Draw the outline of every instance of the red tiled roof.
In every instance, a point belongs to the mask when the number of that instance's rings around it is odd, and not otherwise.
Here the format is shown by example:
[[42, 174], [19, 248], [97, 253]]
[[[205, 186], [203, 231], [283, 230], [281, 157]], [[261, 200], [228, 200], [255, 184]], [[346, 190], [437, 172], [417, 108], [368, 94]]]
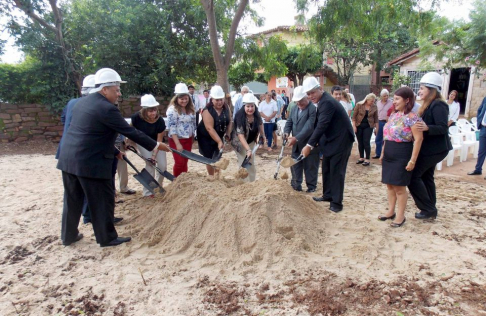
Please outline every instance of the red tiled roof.
[[[396, 65], [397, 64], [404, 60], [405, 60], [414, 56], [420, 52], [420, 50], [421, 49], [417, 48], [403, 54], [392, 60], [387, 63], [388, 66]], [[434, 45], [438, 45], [440, 42], [437, 40], [436, 40], [431, 43]]]
[[250, 35], [252, 36], [269, 34], [269, 33], [285, 31], [291, 31], [304, 32], [308, 30], [308, 27], [306, 26], [297, 26], [293, 25], [295, 26], [281, 26], [257, 33]]

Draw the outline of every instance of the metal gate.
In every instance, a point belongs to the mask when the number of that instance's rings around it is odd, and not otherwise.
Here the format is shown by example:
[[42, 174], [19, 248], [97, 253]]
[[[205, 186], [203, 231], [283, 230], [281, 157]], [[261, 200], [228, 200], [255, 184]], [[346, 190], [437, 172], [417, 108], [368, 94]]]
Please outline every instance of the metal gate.
[[350, 91], [355, 97], [356, 102], [363, 100], [367, 94], [369, 94], [371, 90], [371, 75], [356, 75], [358, 76], [353, 76], [351, 77], [349, 87], [350, 85]]

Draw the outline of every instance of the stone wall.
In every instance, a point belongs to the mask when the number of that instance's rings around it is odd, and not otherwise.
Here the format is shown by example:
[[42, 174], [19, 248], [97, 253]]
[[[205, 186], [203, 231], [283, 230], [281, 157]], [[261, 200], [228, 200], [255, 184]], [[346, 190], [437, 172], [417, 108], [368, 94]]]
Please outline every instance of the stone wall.
[[[32, 139], [42, 139], [51, 140], [58, 143], [63, 133], [63, 125], [61, 124], [59, 115], [52, 115], [44, 105], [34, 104], [14, 104], [0, 103], [0, 139], [2, 143], [9, 142], [20, 142]], [[123, 116], [127, 118], [140, 109], [140, 97], [132, 96], [122, 100], [119, 106]], [[159, 107], [161, 113], [164, 117], [170, 101], [170, 97], [157, 97], [158, 102], [161, 104]]]

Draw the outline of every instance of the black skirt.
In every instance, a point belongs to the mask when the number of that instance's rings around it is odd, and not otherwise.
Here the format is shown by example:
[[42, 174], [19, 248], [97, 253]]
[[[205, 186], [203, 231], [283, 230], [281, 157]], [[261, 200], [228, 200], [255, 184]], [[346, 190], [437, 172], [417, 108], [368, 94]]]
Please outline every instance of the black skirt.
[[382, 164], [382, 183], [398, 186], [408, 186], [411, 180], [412, 172], [405, 169], [412, 156], [413, 146], [413, 142], [395, 142], [387, 140], [385, 144], [384, 153]]

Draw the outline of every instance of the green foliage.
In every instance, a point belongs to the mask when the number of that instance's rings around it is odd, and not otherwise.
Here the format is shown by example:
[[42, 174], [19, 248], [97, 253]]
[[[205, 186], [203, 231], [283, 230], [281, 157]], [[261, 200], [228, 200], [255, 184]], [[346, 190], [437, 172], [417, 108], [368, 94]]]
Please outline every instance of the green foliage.
[[[476, 0], [473, 4], [473, 9], [470, 14], [470, 22], [458, 21], [451, 22], [445, 18], [435, 18], [431, 24], [433, 27], [431, 32], [422, 36], [419, 43], [420, 49], [420, 55], [424, 61], [421, 66], [423, 68], [431, 67], [426, 57], [433, 56], [435, 60], [444, 63], [444, 69], [450, 69], [459, 66], [469, 67], [474, 66], [476, 75], [480, 75], [481, 71], [486, 67], [486, 0]], [[483, 73], [483, 80], [486, 80], [486, 73]]]
[[230, 84], [234, 86], [236, 91], [239, 91], [241, 87], [246, 83], [255, 80], [255, 70], [253, 66], [249, 63], [245, 61], [241, 61], [233, 64], [228, 71], [228, 75]]
[[410, 77], [406, 75], [402, 75], [397, 71], [395, 71], [393, 77], [393, 83], [392, 90], [394, 91], [402, 86], [407, 86], [411, 83], [411, 79]]
[[327, 56], [333, 58], [336, 65], [339, 84], [348, 84], [351, 77], [361, 66], [373, 64], [377, 70], [382, 70], [386, 62], [390, 60], [413, 47], [418, 33], [428, 27], [430, 20], [430, 13], [420, 13], [414, 10], [417, 0], [376, 0], [369, 2], [358, 0], [345, 1], [335, 0], [329, 0], [310, 21], [310, 34], [321, 47]]
[[301, 85], [305, 75], [309, 73], [314, 73], [322, 67], [323, 63], [323, 56], [321, 51], [314, 45], [301, 45], [297, 46], [289, 47], [287, 53], [283, 60], [287, 68], [287, 77], [294, 82], [294, 86]]

